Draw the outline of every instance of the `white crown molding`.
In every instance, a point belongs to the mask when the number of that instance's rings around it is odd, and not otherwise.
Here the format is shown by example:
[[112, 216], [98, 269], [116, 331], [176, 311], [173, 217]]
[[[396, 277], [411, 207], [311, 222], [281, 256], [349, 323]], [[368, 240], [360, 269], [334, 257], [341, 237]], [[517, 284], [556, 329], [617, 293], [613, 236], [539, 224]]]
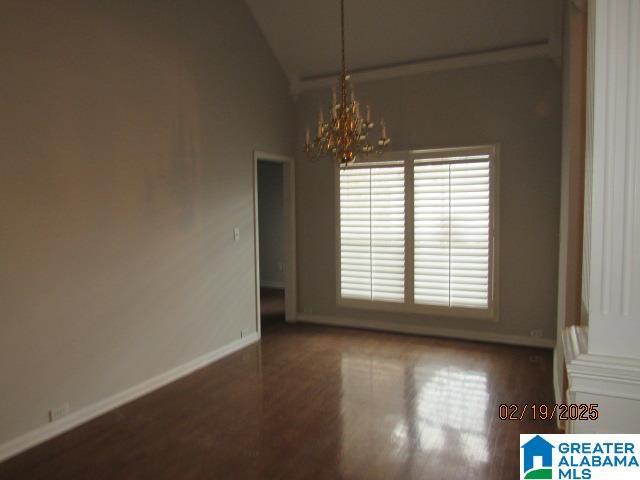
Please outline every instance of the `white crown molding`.
[[[431, 60], [419, 61], [400, 65], [386, 66], [362, 70], [350, 73], [351, 78], [354, 83], [358, 83], [428, 73], [486, 65], [504, 63], [537, 58], [558, 58], [558, 48], [561, 42], [542, 42], [537, 44], [507, 48], [477, 53], [459, 55]], [[291, 91], [294, 96], [305, 91], [320, 89], [335, 86], [337, 74], [308, 79], [297, 79], [291, 82]]]
[[474, 331], [461, 329], [443, 328], [435, 327], [423, 324], [419, 325], [396, 322], [384, 320], [360, 319], [325, 315], [309, 314], [298, 314], [297, 320], [300, 322], [334, 326], [402, 333], [476, 341], [543, 348], [552, 348], [556, 345], [553, 339], [538, 338], [481, 331]]
[[43, 442], [72, 429], [101, 415], [149, 393], [237, 351], [259, 340], [259, 335], [255, 332], [246, 337], [232, 342], [224, 346], [149, 379], [141, 383], [90, 405], [84, 407], [54, 422], [47, 424], [0, 445], [0, 462], [18, 454]]

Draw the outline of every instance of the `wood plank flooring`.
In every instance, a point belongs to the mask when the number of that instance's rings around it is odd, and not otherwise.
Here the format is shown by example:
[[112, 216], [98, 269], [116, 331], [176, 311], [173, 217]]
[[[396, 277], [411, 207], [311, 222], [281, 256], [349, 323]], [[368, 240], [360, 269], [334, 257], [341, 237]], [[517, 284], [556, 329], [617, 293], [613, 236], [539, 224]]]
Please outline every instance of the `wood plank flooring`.
[[467, 479], [512, 480], [518, 477], [518, 433], [555, 432], [554, 422], [502, 421], [497, 418], [499, 403], [552, 402], [552, 352], [544, 350], [306, 325], [277, 324], [264, 330], [262, 341], [165, 387], [1, 464], [0, 480], [41, 479], [174, 479]]

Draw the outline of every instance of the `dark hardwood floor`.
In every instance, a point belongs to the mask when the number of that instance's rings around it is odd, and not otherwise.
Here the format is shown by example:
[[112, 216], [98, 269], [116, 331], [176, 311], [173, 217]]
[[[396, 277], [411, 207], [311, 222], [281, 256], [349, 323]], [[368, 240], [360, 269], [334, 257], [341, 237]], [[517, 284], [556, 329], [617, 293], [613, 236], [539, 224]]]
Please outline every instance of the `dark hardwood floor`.
[[466, 479], [511, 480], [518, 478], [519, 448], [518, 433], [555, 432], [554, 422], [499, 421], [499, 403], [552, 402], [552, 352], [535, 349], [314, 326], [284, 324], [265, 330], [262, 341], [61, 436], [0, 464], [0, 480], [40, 479], [348, 479]]

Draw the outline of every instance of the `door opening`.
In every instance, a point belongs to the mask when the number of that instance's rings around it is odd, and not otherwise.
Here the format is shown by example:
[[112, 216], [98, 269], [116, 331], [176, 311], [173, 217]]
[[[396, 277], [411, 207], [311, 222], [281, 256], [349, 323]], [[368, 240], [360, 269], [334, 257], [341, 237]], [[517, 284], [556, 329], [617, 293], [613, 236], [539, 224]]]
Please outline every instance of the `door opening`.
[[296, 302], [295, 279], [295, 221], [294, 198], [294, 165], [292, 159], [262, 152], [254, 152], [254, 217], [255, 239], [256, 311], [257, 332], [262, 333], [264, 328], [276, 327], [285, 321], [290, 322], [295, 321]]

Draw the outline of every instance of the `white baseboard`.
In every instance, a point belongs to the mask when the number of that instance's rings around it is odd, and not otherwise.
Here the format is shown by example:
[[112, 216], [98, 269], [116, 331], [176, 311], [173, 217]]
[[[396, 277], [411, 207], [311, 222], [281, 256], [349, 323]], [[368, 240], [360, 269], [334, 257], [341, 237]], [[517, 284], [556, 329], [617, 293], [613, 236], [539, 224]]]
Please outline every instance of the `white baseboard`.
[[284, 289], [285, 287], [285, 282], [283, 281], [260, 281], [260, 287], [269, 288]]
[[400, 333], [450, 338], [513, 345], [546, 348], [554, 348], [556, 340], [489, 332], [442, 328], [425, 325], [420, 325], [368, 319], [360, 319], [311, 314], [303, 314], [299, 313], [297, 317], [298, 321], [302, 322], [335, 326], [386, 331]]
[[74, 412], [54, 422], [47, 424], [0, 445], [0, 462], [18, 454], [41, 443], [76, 427], [90, 420], [151, 392], [193, 372], [241, 349], [259, 340], [259, 334], [255, 332], [246, 337], [232, 342], [226, 345], [136, 385]]

